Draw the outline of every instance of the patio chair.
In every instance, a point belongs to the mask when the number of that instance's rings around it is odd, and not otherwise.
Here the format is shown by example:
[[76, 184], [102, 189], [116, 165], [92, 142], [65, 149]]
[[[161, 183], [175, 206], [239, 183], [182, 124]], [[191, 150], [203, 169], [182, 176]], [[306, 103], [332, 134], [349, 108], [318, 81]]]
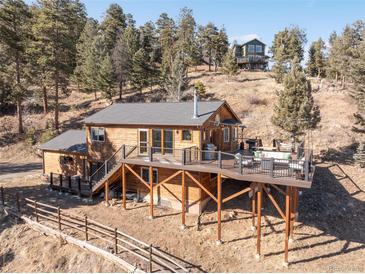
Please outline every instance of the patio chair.
[[[250, 167], [253, 166], [253, 157], [249, 157], [246, 156], [242, 157], [242, 166], [246, 167]], [[240, 153], [236, 153], [235, 156], [235, 166], [238, 166], [239, 164], [239, 160], [240, 162], [241, 155]]]

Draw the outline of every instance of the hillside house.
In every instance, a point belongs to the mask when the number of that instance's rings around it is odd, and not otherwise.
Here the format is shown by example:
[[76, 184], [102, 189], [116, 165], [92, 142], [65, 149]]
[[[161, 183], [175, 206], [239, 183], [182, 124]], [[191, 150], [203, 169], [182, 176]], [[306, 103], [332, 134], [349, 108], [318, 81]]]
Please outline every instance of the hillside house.
[[257, 39], [254, 39], [240, 45], [236, 43], [233, 47], [234, 53], [237, 60], [237, 64], [238, 64], [240, 68], [250, 70], [266, 70], [268, 65], [268, 61], [269, 57], [265, 55], [266, 45], [262, 42]]
[[[258, 242], [257, 254], [260, 254], [261, 205], [263, 193], [267, 194], [270, 200], [274, 199], [268, 190], [270, 186], [286, 196], [286, 211], [281, 210], [276, 202], [272, 202], [285, 220], [287, 227], [286, 236], [289, 237], [297, 206], [298, 188], [310, 188], [313, 176], [314, 168], [311, 162], [311, 154], [305, 153], [298, 155], [273, 149], [248, 147], [242, 143], [243, 126], [241, 121], [226, 101], [215, 101], [199, 102], [195, 94], [193, 102], [169, 103], [136, 103], [114, 104], [84, 119], [84, 129], [67, 131], [41, 146], [43, 153], [43, 173], [50, 179], [51, 187], [56, 186], [56, 179], [59, 178], [58, 187], [62, 190], [73, 189], [72, 176], [77, 176], [89, 186], [89, 195], [93, 196], [103, 192], [107, 203], [112, 189], [116, 193], [120, 193], [122, 208], [126, 208], [127, 194], [149, 202], [149, 216], [153, 218], [155, 204], [181, 210], [182, 214], [182, 226], [185, 226], [185, 213], [200, 214], [209, 200], [217, 204], [218, 222], [218, 241], [221, 241], [221, 209], [223, 204], [239, 196], [251, 193], [253, 225], [257, 226]], [[224, 197], [223, 183], [225, 179], [247, 182], [247, 187], [238, 192]], [[81, 191], [79, 178], [79, 195]], [[257, 215], [257, 225], [254, 220]]]

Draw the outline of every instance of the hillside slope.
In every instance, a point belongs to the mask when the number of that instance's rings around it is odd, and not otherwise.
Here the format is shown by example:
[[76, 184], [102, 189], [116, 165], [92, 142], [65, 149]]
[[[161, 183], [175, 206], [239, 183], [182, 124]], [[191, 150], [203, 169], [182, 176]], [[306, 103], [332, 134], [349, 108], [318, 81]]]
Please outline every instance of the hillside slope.
[[[276, 92], [283, 87], [276, 83], [269, 73], [261, 72], [242, 72], [232, 80], [221, 74], [201, 70], [189, 74], [192, 84], [198, 80], [202, 81], [206, 86], [207, 91], [204, 100], [226, 100], [237, 113], [247, 127], [245, 131], [245, 137], [261, 137], [266, 145], [270, 145], [274, 138], [284, 139], [288, 137], [270, 122], [273, 112], [273, 108], [277, 99]], [[322, 119], [319, 128], [313, 131], [313, 147], [316, 153], [350, 153], [357, 138], [351, 130], [354, 121], [353, 114], [356, 110], [355, 103], [345, 91], [337, 92], [328, 84], [323, 84], [320, 89], [317, 81], [313, 80], [314, 97], [316, 102], [320, 107]], [[60, 122], [63, 130], [70, 128], [78, 128], [82, 126], [82, 119], [110, 104], [104, 99], [95, 100], [93, 94], [86, 94], [73, 90], [70, 96], [65, 96], [60, 100], [61, 104]], [[0, 116], [0, 162], [18, 162], [41, 161], [35, 153], [34, 147], [27, 146], [24, 142], [24, 138], [20, 138], [14, 133], [16, 129], [16, 116]], [[25, 105], [25, 128], [33, 127], [39, 130], [44, 129], [48, 121], [52, 120], [52, 113], [45, 116], [41, 113], [40, 102], [31, 101]], [[124, 94], [125, 101], [157, 101], [165, 98], [158, 90], [152, 91], [148, 90], [141, 94], [129, 91]]]

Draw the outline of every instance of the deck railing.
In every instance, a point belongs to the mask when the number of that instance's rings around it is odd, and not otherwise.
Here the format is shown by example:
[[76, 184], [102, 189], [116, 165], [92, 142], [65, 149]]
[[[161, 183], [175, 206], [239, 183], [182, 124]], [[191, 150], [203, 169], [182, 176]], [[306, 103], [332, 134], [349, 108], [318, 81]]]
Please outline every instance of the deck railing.
[[222, 169], [231, 170], [242, 174], [261, 174], [273, 177], [294, 177], [297, 179], [311, 180], [313, 171], [312, 154], [310, 151], [304, 151], [300, 159], [296, 160], [289, 160], [273, 158], [256, 158], [250, 155], [246, 155], [239, 152], [235, 153], [224, 152], [220, 151], [202, 150], [195, 146], [179, 149], [173, 149], [168, 153], [162, 154], [160, 148], [146, 146], [146, 147], [133, 146], [134, 150], [125, 157], [127, 159], [142, 159], [148, 162], [155, 162], [179, 165], [197, 165], [214, 166]]

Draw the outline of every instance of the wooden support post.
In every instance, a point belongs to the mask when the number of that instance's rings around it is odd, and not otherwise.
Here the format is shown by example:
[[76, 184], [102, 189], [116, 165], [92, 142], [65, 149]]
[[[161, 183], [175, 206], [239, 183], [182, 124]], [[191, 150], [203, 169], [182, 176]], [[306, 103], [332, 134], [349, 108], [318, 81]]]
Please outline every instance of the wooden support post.
[[253, 191], [252, 194], [251, 202], [252, 210], [252, 230], [256, 230], [255, 218], [256, 214], [256, 186], [254, 186], [252, 190]]
[[88, 241], [88, 218], [89, 217], [85, 216], [85, 240]]
[[149, 249], [149, 273], [152, 273], [153, 269], [152, 268], [152, 244], [150, 244]]
[[221, 215], [222, 197], [222, 182], [221, 173], [218, 173], [217, 176], [217, 215], [218, 223], [217, 221], [218, 228], [217, 226], [218, 231], [217, 236], [217, 244], [221, 244], [222, 243], [221, 236]]
[[296, 219], [298, 203], [298, 191], [297, 187], [292, 187], [292, 194], [290, 210], [290, 230], [289, 241], [293, 241], [294, 227]]
[[151, 165], [149, 168], [149, 180], [150, 196], [150, 219], [153, 219], [154, 215], [154, 211], [153, 213], [154, 208], [154, 204], [153, 189], [153, 169]]
[[222, 164], [221, 151], [218, 151], [218, 166], [221, 170], [222, 167]]
[[72, 180], [71, 176], [68, 176], [68, 188], [71, 189], [72, 187]]
[[290, 225], [290, 207], [291, 201], [290, 203], [291, 197], [291, 187], [289, 186], [287, 186], [285, 200], [285, 236], [284, 255], [284, 266], [288, 266], [288, 247], [289, 243]]
[[61, 211], [59, 206], [57, 211], [58, 215], [58, 225], [60, 232], [61, 230]]
[[125, 164], [123, 164], [122, 167], [122, 207], [125, 211], [126, 207], [126, 179], [125, 168]]
[[109, 206], [109, 185], [108, 181], [106, 182], [105, 183], [105, 201], [107, 206]]
[[257, 249], [256, 258], [259, 259], [260, 259], [261, 253], [261, 216], [262, 198], [262, 187], [261, 183], [258, 183], [257, 200]]
[[185, 226], [186, 204], [186, 196], [185, 189], [186, 191], [185, 180], [185, 171], [182, 171], [182, 177], [181, 175], [182, 181], [182, 195], [181, 199], [182, 211], [181, 219], [182, 225], [181, 224], [182, 229], [185, 229], [186, 225]]
[[243, 170], [242, 159], [242, 154], [239, 154], [239, 164], [240, 174], [243, 174]]
[[81, 178], [79, 177], [77, 177], [78, 190], [78, 194], [80, 198], [82, 196], [81, 191]]
[[114, 231], [114, 250], [116, 256], [118, 253], [118, 239], [117, 228], [115, 228]]
[[52, 189], [53, 185], [53, 174], [51, 171], [50, 176], [50, 186]]
[[59, 174], [60, 188], [61, 192], [62, 190], [62, 182], [63, 178], [62, 174]]
[[2, 187], [0, 188], [1, 196], [2, 206], [5, 206], [5, 201], [4, 192], [4, 188]]

